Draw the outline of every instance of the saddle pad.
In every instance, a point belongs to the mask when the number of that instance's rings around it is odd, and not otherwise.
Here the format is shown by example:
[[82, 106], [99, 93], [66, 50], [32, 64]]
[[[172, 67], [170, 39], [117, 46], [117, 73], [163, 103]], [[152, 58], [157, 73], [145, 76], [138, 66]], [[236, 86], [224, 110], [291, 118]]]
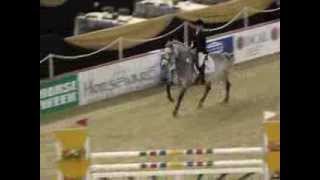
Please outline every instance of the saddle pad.
[[206, 66], [205, 73], [213, 73], [215, 68], [215, 64], [211, 57], [209, 56], [208, 55], [208, 60], [204, 63], [206, 63]]

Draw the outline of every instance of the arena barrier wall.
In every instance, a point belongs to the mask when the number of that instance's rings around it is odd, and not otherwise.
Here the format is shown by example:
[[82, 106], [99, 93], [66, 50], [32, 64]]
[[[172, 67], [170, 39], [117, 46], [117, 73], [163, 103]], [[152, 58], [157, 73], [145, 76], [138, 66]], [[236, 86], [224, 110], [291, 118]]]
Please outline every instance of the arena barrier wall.
[[[71, 73], [77, 80], [77, 99], [69, 106], [64, 106], [65, 97], [55, 98], [50, 103], [59, 105], [53, 106], [44, 110], [40, 106], [41, 112], [50, 112], [80, 105], [85, 105], [114, 97], [128, 93], [137, 91], [156, 86], [160, 84], [160, 62], [162, 50], [157, 50], [137, 56], [127, 58], [121, 61], [116, 61], [102, 65]], [[257, 58], [280, 52], [280, 20], [266, 23], [214, 36], [207, 38], [207, 47], [209, 52], [226, 52], [234, 54], [236, 64], [254, 60]], [[47, 91], [43, 88], [53, 90], [57, 87], [56, 79], [62, 78], [66, 75], [56, 77], [49, 85], [40, 88], [40, 103], [45, 104], [44, 99], [42, 97], [43, 91]], [[209, 73], [213, 72], [213, 64], [208, 64], [207, 71]]]

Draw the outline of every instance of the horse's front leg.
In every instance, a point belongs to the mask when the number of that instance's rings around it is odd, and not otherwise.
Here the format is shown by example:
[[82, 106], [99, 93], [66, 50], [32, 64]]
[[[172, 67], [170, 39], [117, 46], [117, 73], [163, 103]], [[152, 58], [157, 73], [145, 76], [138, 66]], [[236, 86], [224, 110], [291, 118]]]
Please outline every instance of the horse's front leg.
[[174, 99], [172, 98], [171, 91], [171, 82], [167, 82], [166, 84], [167, 98], [168, 98], [170, 102], [174, 102]]
[[229, 78], [226, 78], [225, 83], [225, 89], [226, 93], [225, 97], [223, 101], [223, 103], [228, 103], [230, 95], [231, 83], [229, 80]]
[[173, 70], [169, 70], [168, 74], [167, 75], [166, 89], [167, 93], [167, 98], [168, 98], [170, 102], [174, 102], [174, 98], [173, 100], [171, 92], [171, 87], [173, 84], [173, 72], [174, 74]]
[[201, 108], [202, 107], [205, 100], [206, 99], [209, 92], [212, 88], [211, 89], [212, 83], [210, 81], [208, 82], [206, 82], [205, 87], [205, 91], [202, 98], [200, 100], [198, 106], [198, 108]]
[[187, 88], [188, 87], [183, 87], [181, 91], [180, 92], [178, 99], [178, 101], [173, 112], [173, 116], [176, 117], [178, 112], [183, 98], [186, 92]]

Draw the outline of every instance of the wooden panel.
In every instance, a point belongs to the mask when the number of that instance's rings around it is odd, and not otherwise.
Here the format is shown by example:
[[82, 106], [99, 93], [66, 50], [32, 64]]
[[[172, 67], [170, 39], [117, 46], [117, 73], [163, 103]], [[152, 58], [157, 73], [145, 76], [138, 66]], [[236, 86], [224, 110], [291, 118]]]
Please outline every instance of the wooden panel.
[[87, 138], [87, 132], [86, 128], [78, 128], [74, 129], [68, 129], [55, 132], [55, 133], [57, 140], [61, 142], [63, 150], [68, 149], [80, 149], [84, 147], [85, 141]]
[[269, 168], [272, 172], [280, 172], [280, 151], [276, 152], [271, 152], [267, 153], [266, 160], [268, 164]]

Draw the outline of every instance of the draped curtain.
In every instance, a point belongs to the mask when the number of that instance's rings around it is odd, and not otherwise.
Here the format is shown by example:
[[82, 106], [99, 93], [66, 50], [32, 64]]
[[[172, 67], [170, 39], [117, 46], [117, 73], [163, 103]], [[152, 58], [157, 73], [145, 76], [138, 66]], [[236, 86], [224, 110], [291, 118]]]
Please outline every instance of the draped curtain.
[[[127, 39], [140, 39], [142, 40], [152, 38], [160, 34], [165, 30], [175, 16], [183, 20], [189, 21], [193, 22], [201, 18], [205, 23], [221, 23], [226, 22], [230, 20], [236, 15], [245, 7], [250, 7], [261, 10], [266, 9], [274, 0], [231, 0], [224, 3], [219, 4], [206, 7], [202, 9], [192, 11], [180, 12], [173, 14], [150, 19], [148, 20], [133, 24], [129, 24], [113, 28], [91, 32], [79, 35], [66, 38], [65, 39], [66, 42], [79, 47], [87, 49], [91, 49], [96, 50], [108, 45], [109, 44], [120, 37]], [[122, 45], [124, 49], [132, 48], [145, 42], [142, 41], [125, 41]], [[248, 15], [250, 16], [258, 13], [254, 11], [249, 11]], [[113, 50], [119, 49], [117, 45], [116, 45], [109, 49]]]

